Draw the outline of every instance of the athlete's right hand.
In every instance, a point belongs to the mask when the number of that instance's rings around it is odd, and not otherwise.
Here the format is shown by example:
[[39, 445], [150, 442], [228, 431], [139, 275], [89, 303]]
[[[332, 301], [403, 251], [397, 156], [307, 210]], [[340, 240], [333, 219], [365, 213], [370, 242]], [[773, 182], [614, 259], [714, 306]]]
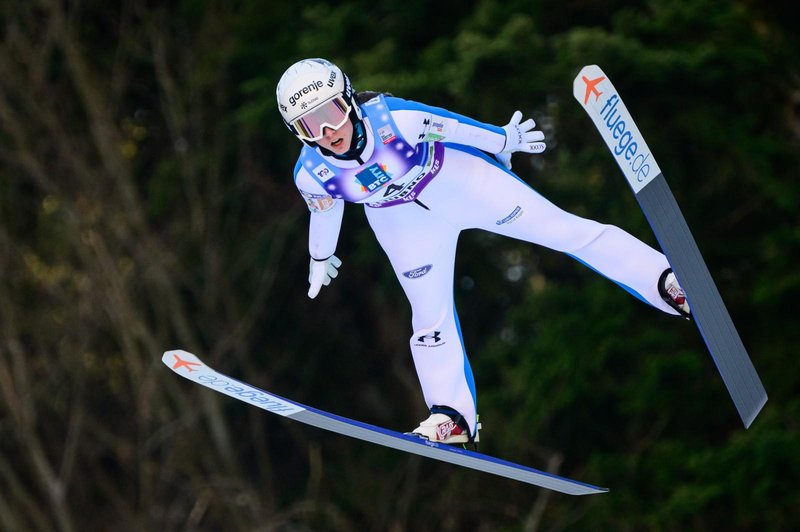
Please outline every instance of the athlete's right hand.
[[314, 299], [318, 294], [322, 286], [328, 286], [332, 279], [338, 276], [338, 268], [342, 265], [341, 260], [334, 255], [324, 260], [317, 260], [312, 257], [310, 260], [310, 267], [309, 280], [310, 286], [308, 294], [309, 298]]

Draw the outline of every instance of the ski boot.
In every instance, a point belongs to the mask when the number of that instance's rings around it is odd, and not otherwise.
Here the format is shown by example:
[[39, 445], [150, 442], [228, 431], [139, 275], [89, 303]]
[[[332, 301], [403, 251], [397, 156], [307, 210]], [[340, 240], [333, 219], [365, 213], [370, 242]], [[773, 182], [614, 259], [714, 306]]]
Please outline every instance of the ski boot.
[[662, 298], [668, 305], [674, 309], [683, 317], [689, 321], [691, 318], [691, 312], [683, 290], [678, 283], [676, 277], [670, 267], [661, 274], [658, 284], [658, 289]]
[[430, 417], [420, 423], [419, 427], [406, 434], [411, 435], [434, 442], [452, 445], [460, 445], [466, 449], [470, 447], [476, 451], [479, 440], [479, 432], [481, 424], [477, 423], [475, 435], [471, 437], [467, 423], [459, 412], [447, 406], [432, 405]]

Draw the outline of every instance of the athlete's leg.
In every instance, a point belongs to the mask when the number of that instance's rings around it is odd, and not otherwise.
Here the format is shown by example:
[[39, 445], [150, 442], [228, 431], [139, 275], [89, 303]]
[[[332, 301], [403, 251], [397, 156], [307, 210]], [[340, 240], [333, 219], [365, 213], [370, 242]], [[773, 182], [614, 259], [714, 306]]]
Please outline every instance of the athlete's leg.
[[468, 423], [470, 432], [474, 434], [476, 418], [476, 400], [473, 376], [464, 348], [453, 299], [453, 273], [456, 247], [459, 231], [436, 214], [412, 203], [379, 209], [366, 208], [367, 218], [380, 244], [386, 253], [411, 305], [413, 334], [410, 341], [412, 355], [425, 400], [429, 408], [434, 405], [448, 406], [458, 411]]
[[449, 164], [456, 162], [463, 168], [464, 191], [470, 198], [461, 198], [477, 208], [459, 210], [459, 223], [538, 244], [569, 254], [586, 265], [624, 287], [628, 291], [662, 311], [672, 314], [677, 314], [660, 296], [657, 286], [660, 274], [670, 266], [664, 255], [616, 226], [603, 224], [571, 214], [556, 206], [499, 164], [479, 152], [469, 152], [450, 149], [446, 154]]

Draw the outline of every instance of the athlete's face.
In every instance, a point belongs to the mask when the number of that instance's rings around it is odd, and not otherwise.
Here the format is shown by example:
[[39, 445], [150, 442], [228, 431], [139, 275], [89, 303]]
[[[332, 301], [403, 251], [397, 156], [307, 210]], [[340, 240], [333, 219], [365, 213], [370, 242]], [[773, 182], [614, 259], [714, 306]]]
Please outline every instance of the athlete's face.
[[328, 127], [324, 127], [323, 132], [323, 137], [316, 141], [319, 146], [328, 150], [338, 155], [344, 154], [349, 150], [353, 132], [353, 125], [351, 120], [347, 120], [343, 126], [335, 130]]

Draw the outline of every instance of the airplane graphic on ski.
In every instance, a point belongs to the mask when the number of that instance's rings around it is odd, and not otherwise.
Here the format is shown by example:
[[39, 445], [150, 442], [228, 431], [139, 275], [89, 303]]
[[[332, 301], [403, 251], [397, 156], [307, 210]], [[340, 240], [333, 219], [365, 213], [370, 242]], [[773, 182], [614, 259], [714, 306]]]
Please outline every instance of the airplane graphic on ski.
[[190, 372], [197, 370], [191, 366], [201, 366], [202, 364], [181, 359], [178, 355], [173, 353], [175, 359], [175, 363], [172, 367], [173, 370], [176, 370], [180, 368], [186, 368]]
[[586, 92], [584, 98], [584, 105], [587, 104], [590, 94], [595, 94], [595, 100], [597, 101], [602, 93], [598, 90], [596, 86], [605, 79], [605, 76], [601, 76], [593, 80], [589, 80], [586, 76], [582, 76], [582, 80], [586, 85]]

